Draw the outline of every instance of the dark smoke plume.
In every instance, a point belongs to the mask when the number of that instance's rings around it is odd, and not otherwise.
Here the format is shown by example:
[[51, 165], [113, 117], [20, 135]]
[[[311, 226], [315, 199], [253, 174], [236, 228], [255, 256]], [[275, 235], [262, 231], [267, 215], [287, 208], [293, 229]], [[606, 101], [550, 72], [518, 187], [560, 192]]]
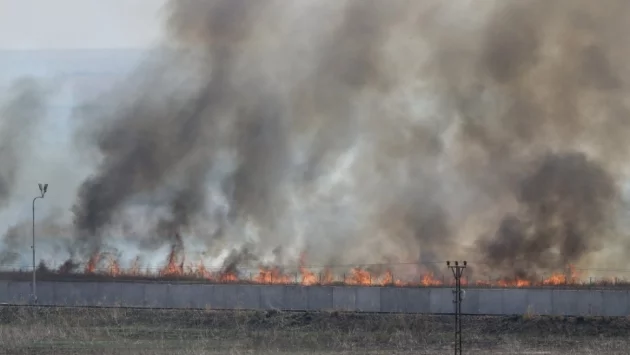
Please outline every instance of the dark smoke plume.
[[[620, 200], [618, 183], [620, 167], [627, 165], [621, 154], [627, 153], [628, 145], [615, 130], [628, 133], [628, 107], [625, 98], [628, 73], [618, 56], [628, 54], [628, 47], [620, 44], [619, 31], [627, 25], [617, 11], [628, 11], [627, 2], [611, 1], [596, 9], [593, 3], [584, 1], [532, 2], [503, 2], [491, 14], [487, 27], [480, 34], [479, 46], [471, 51], [479, 53], [471, 66], [451, 59], [439, 64], [446, 76], [451, 72], [458, 76], [445, 81], [447, 99], [462, 119], [461, 143], [463, 167], [471, 182], [491, 196], [515, 196], [516, 210], [502, 219], [494, 239], [480, 244], [482, 253], [491, 268], [506, 267], [521, 277], [531, 277], [538, 272], [561, 269], [568, 264], [585, 263], [606, 245], [618, 245], [625, 232], [614, 229]], [[539, 160], [543, 160], [538, 169], [530, 175], [528, 168]], [[548, 151], [563, 151], [569, 153], [548, 153]]]
[[607, 172], [580, 153], [547, 155], [533, 174], [522, 181], [518, 198], [523, 209], [520, 215], [509, 215], [505, 217], [493, 239], [483, 242], [484, 258], [494, 268], [506, 268], [515, 272], [515, 276], [522, 278], [534, 278], [539, 270], [560, 270], [570, 264], [574, 264], [587, 254], [601, 250], [617, 211], [619, 192], [614, 180]]
[[[160, 185], [168, 183], [169, 178], [186, 177], [180, 187], [174, 189], [171, 205], [172, 212], [168, 220], [162, 222], [157, 233], [166, 238], [174, 236], [178, 229], [187, 225], [191, 217], [203, 210], [204, 177], [212, 162], [207, 150], [212, 149], [213, 132], [223, 113], [237, 97], [231, 90], [230, 80], [234, 62], [234, 55], [251, 28], [251, 24], [241, 18], [258, 5], [253, 3], [218, 1], [202, 2], [180, 2], [174, 7], [171, 25], [176, 36], [184, 41], [196, 41], [195, 36], [207, 36], [216, 42], [207, 45], [211, 55], [209, 66], [201, 69], [203, 77], [199, 91], [190, 96], [180, 100], [174, 98], [163, 103], [156, 102], [151, 89], [152, 85], [169, 85], [169, 82], [160, 80], [147, 82], [148, 93], [121, 107], [109, 125], [100, 131], [98, 138], [99, 148], [104, 157], [94, 176], [81, 185], [75, 212], [79, 241], [93, 249], [99, 249], [101, 228], [112, 222], [115, 213], [134, 195], [146, 192], [154, 192]], [[197, 21], [186, 24], [187, 16], [200, 16]], [[202, 28], [192, 28], [199, 24]]]

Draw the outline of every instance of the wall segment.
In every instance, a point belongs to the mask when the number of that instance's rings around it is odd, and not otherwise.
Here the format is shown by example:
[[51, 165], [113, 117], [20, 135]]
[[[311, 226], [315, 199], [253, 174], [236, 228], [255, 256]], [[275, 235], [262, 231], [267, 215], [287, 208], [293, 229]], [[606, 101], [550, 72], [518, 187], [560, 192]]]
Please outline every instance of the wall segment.
[[[182, 284], [110, 282], [38, 282], [38, 296], [40, 305], [79, 306], [114, 306], [164, 308], [246, 309], [253, 310], [322, 311], [336, 310], [340, 311], [444, 314], [454, 312], [452, 289], [446, 288], [406, 288], [384, 287], [254, 285], [229, 284]], [[626, 290], [611, 289], [607, 290], [523, 289], [466, 289], [466, 295], [462, 305], [463, 312], [467, 314], [508, 315], [529, 313], [542, 315], [595, 316], [630, 316], [630, 293]], [[30, 283], [23, 281], [0, 281], [0, 303], [13, 304], [29, 304]]]

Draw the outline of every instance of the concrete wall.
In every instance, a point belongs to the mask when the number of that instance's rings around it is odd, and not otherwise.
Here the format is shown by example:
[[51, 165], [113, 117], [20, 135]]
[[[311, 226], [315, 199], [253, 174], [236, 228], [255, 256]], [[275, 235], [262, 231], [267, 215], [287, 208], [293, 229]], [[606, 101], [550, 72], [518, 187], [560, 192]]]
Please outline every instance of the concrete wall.
[[[276, 310], [330, 310], [372, 312], [435, 313], [452, 313], [454, 309], [452, 288], [418, 288], [319, 286], [308, 287], [273, 285], [222, 285], [92, 282], [38, 282], [39, 305], [89, 306], [116, 306], [170, 308], [186, 308]], [[493, 315], [530, 313], [546, 315], [630, 316], [630, 295], [628, 290], [585, 290], [521, 289], [467, 289], [461, 310], [468, 314], [488, 314]], [[0, 303], [17, 304], [28, 304], [31, 283], [22, 282], [0, 281]]]

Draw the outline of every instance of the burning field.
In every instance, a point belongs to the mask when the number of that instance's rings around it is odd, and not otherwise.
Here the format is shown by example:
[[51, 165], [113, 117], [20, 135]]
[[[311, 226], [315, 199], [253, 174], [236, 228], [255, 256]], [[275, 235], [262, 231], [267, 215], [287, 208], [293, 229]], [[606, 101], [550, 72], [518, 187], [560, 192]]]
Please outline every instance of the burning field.
[[[433, 286], [451, 283], [445, 260], [469, 260], [468, 285], [516, 287], [586, 283], [596, 270], [627, 270], [630, 247], [629, 206], [630, 106], [625, 84], [630, 83], [628, 1], [544, 0], [485, 2], [456, 1], [206, 0], [172, 0], [165, 8], [165, 36], [130, 76], [95, 100], [76, 102], [65, 138], [70, 144], [43, 147], [25, 137], [61, 131], [40, 131], [53, 91], [37, 79], [19, 81], [6, 93], [0, 112], [0, 218], [5, 231], [0, 242], [0, 265], [6, 271], [30, 266], [31, 212], [19, 214], [37, 187], [21, 183], [37, 175], [51, 185], [47, 196], [37, 202], [37, 257], [42, 275], [131, 278], [182, 278], [221, 282]], [[55, 154], [54, 164], [38, 164], [46, 154]]]
[[[207, 269], [202, 263], [196, 264], [181, 262], [171, 253], [164, 267], [157, 269], [143, 269], [138, 262], [128, 269], [123, 269], [114, 257], [101, 261], [99, 256], [95, 256], [84, 266], [67, 261], [58, 268], [52, 268], [41, 262], [37, 270], [38, 279], [42, 281], [116, 281], [214, 283], [285, 285], [300, 285], [304, 286], [323, 285], [372, 286], [393, 287], [453, 287], [456, 283], [449, 273], [434, 274], [430, 272], [420, 272], [428, 268], [417, 265], [374, 265], [358, 267], [310, 267], [304, 264], [304, 258], [300, 259], [300, 263], [297, 267], [261, 266], [255, 270], [239, 269]], [[469, 287], [491, 287], [510, 288], [543, 287], [630, 287], [630, 283], [623, 279], [616, 278], [588, 279], [582, 278], [580, 272], [570, 265], [564, 273], [554, 273], [547, 277], [542, 276], [539, 280], [514, 278], [482, 279], [466, 276], [462, 280], [462, 285]], [[30, 280], [32, 274], [23, 270], [0, 271], [0, 279], [9, 280]], [[407, 270], [405, 280], [397, 278], [391, 268], [403, 266]], [[415, 276], [410, 276], [409, 268], [417, 270]]]

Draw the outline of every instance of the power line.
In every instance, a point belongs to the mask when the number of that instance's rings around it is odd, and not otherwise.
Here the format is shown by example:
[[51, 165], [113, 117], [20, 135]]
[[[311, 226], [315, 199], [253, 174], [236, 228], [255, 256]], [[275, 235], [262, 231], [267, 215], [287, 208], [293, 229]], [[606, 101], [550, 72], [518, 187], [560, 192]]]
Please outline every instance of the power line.
[[[263, 268], [291, 269], [300, 267], [308, 269], [324, 269], [328, 268], [332, 269], [343, 268], [352, 269], [357, 268], [361, 269], [374, 268], [383, 268], [401, 266], [423, 266], [444, 264], [447, 260], [439, 260], [437, 261], [416, 261], [385, 263], [367, 263], [345, 264], [300, 264], [299, 262], [288, 264], [261, 263], [257, 266], [245, 267], [240, 269], [247, 270], [256, 270]], [[630, 269], [610, 268], [573, 268], [574, 271], [612, 273], [612, 272], [621, 273], [630, 273]], [[14, 269], [27, 268], [25, 264], [6, 263], [0, 264], [0, 268]], [[197, 267], [202, 265], [208, 270], [222, 270], [224, 267], [219, 267], [207, 268], [203, 262], [185, 262], [186, 267], [190, 266]], [[52, 261], [44, 261], [45, 266], [54, 268], [63, 265], [68, 260], [58, 261], [54, 260]], [[145, 270], [160, 270], [165, 266], [150, 266], [148, 267], [136, 267]], [[476, 261], [469, 261], [477, 265], [491, 266], [493, 265], [486, 262]], [[82, 262], [72, 261], [79, 266], [87, 265], [87, 261]], [[185, 254], [184, 258], [178, 260], [191, 258], [191, 255], [197, 255], [192, 253], [190, 254]], [[133, 263], [133, 259], [125, 259], [129, 263]], [[120, 267], [120, 269], [133, 269], [133, 267], [128, 267], [124, 268]], [[103, 256], [103, 260], [107, 263], [108, 258]], [[103, 271], [108, 267], [102, 267]]]

